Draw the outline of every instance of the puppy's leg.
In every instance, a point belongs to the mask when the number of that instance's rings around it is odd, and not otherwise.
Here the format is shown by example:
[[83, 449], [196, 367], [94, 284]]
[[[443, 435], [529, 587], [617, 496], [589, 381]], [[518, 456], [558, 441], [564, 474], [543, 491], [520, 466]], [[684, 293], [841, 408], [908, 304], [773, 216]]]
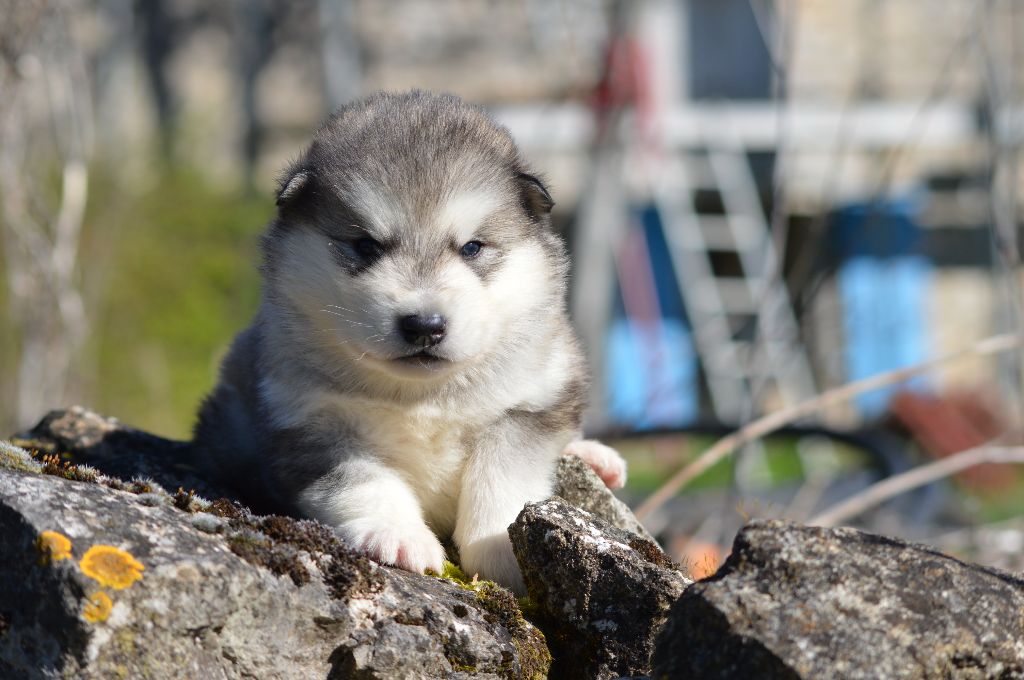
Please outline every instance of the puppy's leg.
[[588, 440], [578, 439], [567, 445], [564, 450], [563, 454], [577, 456], [587, 463], [601, 478], [609, 489], [623, 488], [627, 477], [627, 466], [625, 461], [617, 451], [595, 440]]
[[463, 571], [502, 583], [518, 594], [525, 594], [525, 588], [518, 564], [513, 553], [507, 530], [527, 502], [544, 500], [551, 495], [554, 466], [563, 440], [541, 437], [511, 422], [488, 427], [486, 436], [477, 443], [464, 470], [454, 537], [460, 551]]
[[394, 565], [409, 571], [421, 573], [429, 568], [441, 574], [445, 552], [437, 538], [424, 521], [420, 505], [412, 491], [394, 471], [370, 457], [347, 459], [300, 494], [299, 505], [306, 514], [335, 527], [337, 532], [351, 545], [377, 562]]

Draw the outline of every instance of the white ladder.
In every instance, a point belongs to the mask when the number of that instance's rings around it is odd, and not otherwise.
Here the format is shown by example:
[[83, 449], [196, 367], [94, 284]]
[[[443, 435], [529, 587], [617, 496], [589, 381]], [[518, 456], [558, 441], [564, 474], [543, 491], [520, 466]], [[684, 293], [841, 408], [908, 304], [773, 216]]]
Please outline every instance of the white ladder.
[[[665, 225], [664, 229], [677, 279], [690, 321], [695, 345], [703, 365], [714, 411], [721, 422], [742, 423], [764, 404], [759, 402], [765, 387], [773, 388], [781, 405], [791, 405], [816, 394], [815, 381], [800, 339], [798, 327], [785, 286], [780, 276], [770, 230], [761, 205], [751, 167], [742, 148], [718, 142], [704, 150], [676, 152], [668, 158], [655, 181], [654, 198]], [[698, 213], [695, 196], [699, 190], [715, 191], [722, 197], [723, 215]], [[739, 276], [722, 276], [713, 271], [712, 252], [734, 256], [743, 270]], [[757, 329], [752, 338], [741, 337], [743, 329]]]

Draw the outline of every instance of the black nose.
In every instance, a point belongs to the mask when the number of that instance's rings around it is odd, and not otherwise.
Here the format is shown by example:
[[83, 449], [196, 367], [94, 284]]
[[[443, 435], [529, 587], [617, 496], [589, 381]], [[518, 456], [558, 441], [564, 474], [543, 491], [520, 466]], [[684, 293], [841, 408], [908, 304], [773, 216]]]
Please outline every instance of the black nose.
[[438, 344], [443, 340], [446, 329], [446, 318], [439, 314], [434, 314], [429, 316], [411, 315], [400, 317], [399, 326], [402, 336], [408, 343], [424, 347], [430, 347]]

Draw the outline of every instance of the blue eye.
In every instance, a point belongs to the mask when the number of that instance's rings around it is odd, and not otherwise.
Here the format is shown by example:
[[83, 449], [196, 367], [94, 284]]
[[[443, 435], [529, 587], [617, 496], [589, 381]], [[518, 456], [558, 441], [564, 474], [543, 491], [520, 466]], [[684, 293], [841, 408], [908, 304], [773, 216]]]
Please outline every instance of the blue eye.
[[460, 252], [461, 256], [467, 259], [472, 259], [479, 255], [483, 246], [482, 242], [476, 241], [470, 241], [462, 246]]
[[380, 256], [383, 250], [382, 246], [378, 241], [367, 237], [358, 239], [353, 245], [358, 254], [365, 259], [374, 259]]

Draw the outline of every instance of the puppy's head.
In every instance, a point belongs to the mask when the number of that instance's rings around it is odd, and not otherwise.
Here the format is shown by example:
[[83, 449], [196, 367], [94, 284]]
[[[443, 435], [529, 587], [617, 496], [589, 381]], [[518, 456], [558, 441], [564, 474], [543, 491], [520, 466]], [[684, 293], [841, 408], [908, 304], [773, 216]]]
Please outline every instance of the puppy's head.
[[528, 172], [508, 132], [477, 109], [452, 96], [415, 92], [401, 95], [381, 94], [343, 108], [323, 125], [304, 154], [284, 176], [278, 196], [279, 214], [264, 240], [264, 268], [268, 293], [277, 304], [303, 320], [320, 345], [370, 371], [401, 380], [437, 379], [516, 346], [545, 331], [545, 320], [562, 311], [566, 262], [562, 244], [549, 231], [550, 196], [541, 181]]

